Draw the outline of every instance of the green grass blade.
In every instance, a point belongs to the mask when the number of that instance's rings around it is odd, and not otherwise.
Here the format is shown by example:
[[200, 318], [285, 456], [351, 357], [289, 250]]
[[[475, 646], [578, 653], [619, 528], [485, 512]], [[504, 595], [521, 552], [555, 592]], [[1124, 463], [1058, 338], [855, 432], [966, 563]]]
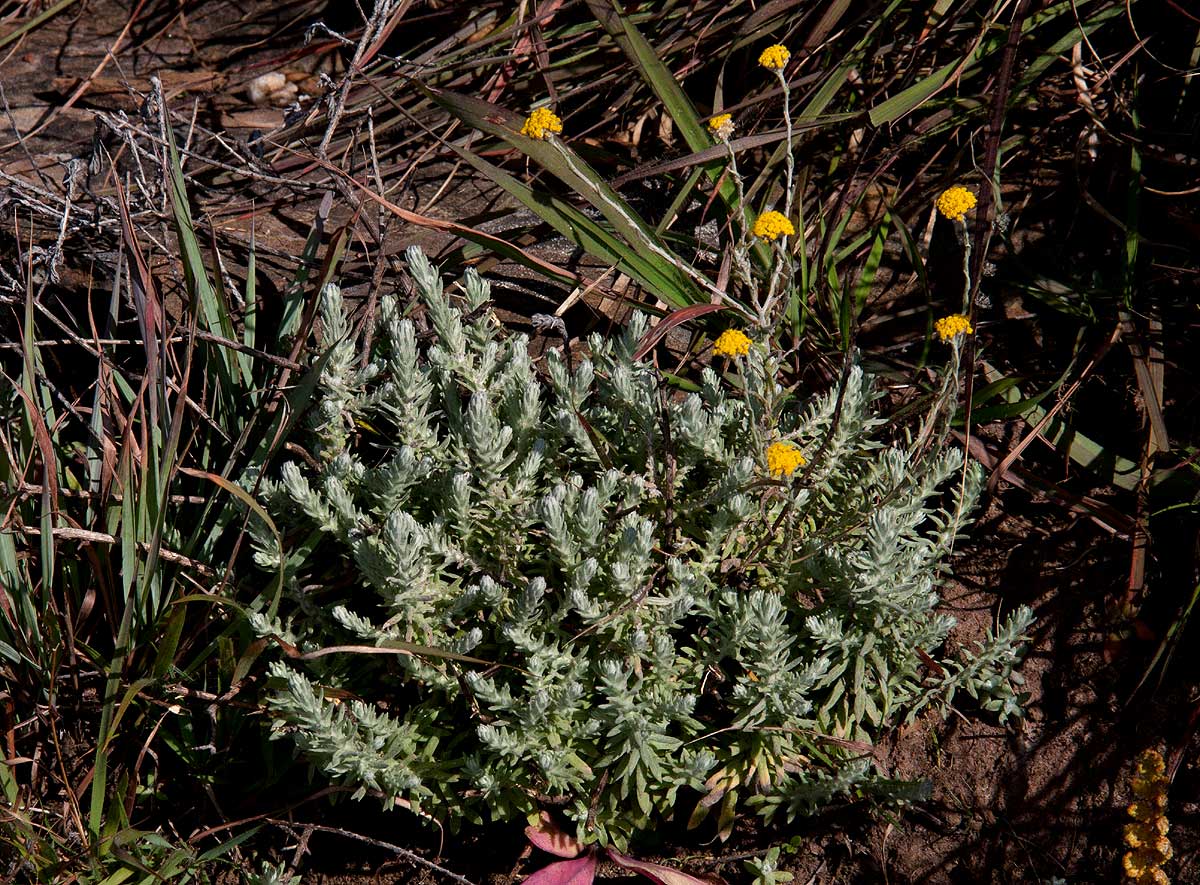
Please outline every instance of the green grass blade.
[[277, 544], [280, 563], [273, 585], [268, 591], [272, 601], [269, 608], [269, 614], [273, 616], [277, 608], [285, 579], [284, 554], [281, 534], [270, 516], [254, 497], [236, 484], [214, 473], [190, 468], [180, 468], [180, 472], [193, 477], [209, 481], [233, 496], [250, 509], [269, 529]]
[[615, 232], [646, 261], [660, 261], [663, 272], [675, 282], [670, 291], [655, 293], [677, 306], [707, 301], [708, 297], [690, 277], [662, 257], [671, 253], [653, 230], [600, 175], [561, 141], [554, 144], [520, 135], [522, 119], [504, 108], [473, 97], [415, 84], [433, 100], [476, 129], [510, 143], [529, 156], [569, 186], [604, 215]]
[[894, 122], [922, 105], [945, 86], [956, 73], [961, 76], [964, 68], [977, 62], [987, 52], [981, 44], [965, 61], [958, 60], [948, 63], [933, 73], [899, 93], [881, 102], [871, 109], [868, 115], [871, 125], [878, 127]]
[[1166, 671], [1182, 637], [1186, 626], [1200, 598], [1200, 584], [1197, 584], [1182, 611], [1173, 618], [1137, 685], [1131, 694], [1131, 698], [1137, 694], [1155, 670], [1159, 668], [1159, 685], [1166, 674]]
[[679, 213], [683, 209], [699, 182], [700, 177], [704, 174], [703, 168], [695, 168], [689, 175], [687, 179], [668, 207], [659, 223], [655, 228], [656, 233], [662, 236]]
[[1114, 4], [1096, 10], [1088, 9], [1086, 14], [1079, 14], [1084, 8], [1095, 6], [1093, 2], [1079, 3], [1066, 2], [1057, 4], [1030, 18], [1023, 29], [1023, 34], [1059, 18], [1063, 19], [1064, 35], [1044, 50], [1025, 67], [1012, 92], [1015, 100], [1027, 96], [1027, 91], [1041, 78], [1052, 64], [1059, 63], [1064, 56], [1069, 56], [1071, 49], [1083, 37], [1089, 37], [1097, 30], [1110, 22], [1124, 18], [1126, 14], [1126, 5]]
[[[1141, 471], [1137, 463], [1121, 456], [1076, 430], [1060, 417], [1055, 417], [1043, 428], [1041, 435], [1048, 443], [1061, 449], [1074, 461], [1081, 466], [1100, 474], [1113, 484], [1128, 490], [1135, 490], [1140, 481]], [[1036, 397], [1027, 401], [1028, 405], [1019, 414], [1031, 428], [1036, 426], [1047, 413], [1038, 403]], [[1000, 394], [1011, 404], [1022, 403], [1023, 396], [1014, 384]], [[1004, 376], [986, 363], [982, 363], [988, 383], [1000, 381]], [[1050, 389], [1041, 395], [1049, 394]]]
[[78, 0], [60, 0], [60, 2], [45, 10], [11, 32], [0, 38], [0, 49], [38, 27], [65, 9], [74, 4]]
[[197, 862], [201, 865], [217, 859], [228, 853], [241, 844], [255, 835], [260, 830], [262, 826], [254, 826], [235, 836], [200, 854], [197, 858]]
[[306, 304], [307, 282], [312, 268], [319, 266], [317, 255], [323, 237], [325, 215], [319, 212], [310, 230], [301, 253], [296, 274], [284, 294], [284, 306], [279, 331], [280, 338], [290, 338], [299, 332]]
[[250, 238], [245, 289], [245, 299], [246, 305], [243, 317], [243, 343], [251, 347], [257, 347], [257, 325], [258, 311], [256, 277], [257, 273], [256, 264], [256, 233], [252, 225]]
[[455, 147], [456, 152], [466, 161], [514, 197], [563, 236], [589, 254], [611, 264], [649, 290], [665, 298], [675, 291], [677, 280], [660, 271], [663, 263], [648, 261], [605, 228], [564, 200], [553, 195], [537, 192], [503, 170], [469, 151]]
[[164, 632], [158, 643], [158, 649], [152, 670], [152, 674], [155, 679], [162, 679], [173, 664], [181, 640], [186, 619], [186, 612], [184, 606], [174, 607]]
[[[135, 591], [139, 566], [138, 541], [139, 506], [137, 500], [140, 496], [134, 486], [131, 445], [122, 445], [125, 453], [120, 462], [120, 480], [123, 494], [120, 507], [121, 585], [124, 604], [115, 642], [114, 654], [108, 665], [101, 709], [101, 720], [97, 737], [97, 747], [106, 747], [111, 736], [113, 719], [121, 677], [129, 650], [134, 614], [137, 602]], [[104, 825], [104, 810], [107, 785], [107, 753], [97, 751], [95, 755], [94, 769], [89, 800], [88, 829], [94, 839], [99, 839]], [[132, 428], [127, 425], [126, 434], [131, 434]]]
[[[40, 534], [40, 565], [42, 591], [47, 602], [55, 582], [56, 546], [53, 532], [59, 504], [58, 497], [59, 466], [54, 444], [49, 428], [55, 426], [55, 418], [44, 398], [48, 392], [39, 381], [41, 370], [40, 353], [36, 343], [32, 289], [27, 289], [22, 337], [23, 368], [21, 386], [16, 390], [25, 404], [27, 426], [39, 452], [44, 474], [39, 522]], [[38, 392], [44, 395], [42, 406], [38, 404]], [[40, 620], [35, 620], [29, 625], [40, 624]], [[46, 611], [45, 616], [50, 618], [50, 612]]]
[[[592, 13], [629, 58], [671, 117], [689, 148], [694, 152], [713, 147], [714, 141], [692, 103], [670, 70], [662, 61], [651, 45], [631, 21], [612, 0], [587, 0]], [[703, 164], [702, 168], [717, 191], [725, 217], [738, 217], [747, 228], [754, 222], [750, 206], [739, 205], [737, 188], [733, 181], [723, 175], [726, 164], [723, 156]], [[771, 261], [769, 248], [757, 240], [752, 247], [757, 263], [767, 268]]]
[[[234, 325], [224, 302], [209, 278], [191, 215], [185, 183], [172, 131], [169, 125], [166, 129], [169, 164], [168, 169], [174, 224], [189, 294], [196, 300], [196, 308], [206, 331], [211, 334], [233, 340], [237, 338]], [[222, 348], [217, 351], [215, 361], [220, 377], [220, 389], [227, 392], [233, 389], [232, 376], [243, 371], [235, 352]]]
[[882, 222], [882, 226], [876, 229], [871, 248], [863, 265], [862, 271], [852, 293], [855, 318], [861, 316], [882, 260], [887, 237], [885, 226], [890, 223], [890, 213], [885, 213], [885, 217]]

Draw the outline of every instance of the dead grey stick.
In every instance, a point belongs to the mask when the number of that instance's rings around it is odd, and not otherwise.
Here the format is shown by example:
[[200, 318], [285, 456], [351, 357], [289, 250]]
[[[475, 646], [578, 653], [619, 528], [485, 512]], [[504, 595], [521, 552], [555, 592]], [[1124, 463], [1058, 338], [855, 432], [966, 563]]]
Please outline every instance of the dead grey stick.
[[377, 3], [373, 12], [367, 21], [350, 65], [335, 93], [330, 99], [329, 119], [325, 133], [316, 152], [321, 159], [327, 159], [327, 149], [343, 114], [348, 95], [362, 58], [368, 48], [381, 33], [384, 26], [400, 2], [407, 4], [408, 0], [382, 0]]

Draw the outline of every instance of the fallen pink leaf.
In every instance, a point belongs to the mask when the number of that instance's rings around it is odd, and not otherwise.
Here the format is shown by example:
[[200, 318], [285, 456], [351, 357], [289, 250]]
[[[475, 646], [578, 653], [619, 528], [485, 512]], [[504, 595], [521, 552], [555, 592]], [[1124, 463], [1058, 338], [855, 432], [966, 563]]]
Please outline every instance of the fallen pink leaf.
[[590, 885], [594, 880], [597, 863], [595, 854], [589, 853], [579, 858], [556, 862], [536, 872], [524, 880], [523, 885]]
[[560, 857], [569, 858], [575, 858], [583, 851], [584, 847], [577, 839], [559, 827], [548, 812], [542, 811], [539, 823], [525, 827], [525, 834], [530, 843], [542, 850]]
[[610, 847], [606, 849], [610, 859], [620, 866], [638, 873], [659, 885], [724, 885], [723, 879], [715, 877], [697, 877], [667, 866], [636, 860]]

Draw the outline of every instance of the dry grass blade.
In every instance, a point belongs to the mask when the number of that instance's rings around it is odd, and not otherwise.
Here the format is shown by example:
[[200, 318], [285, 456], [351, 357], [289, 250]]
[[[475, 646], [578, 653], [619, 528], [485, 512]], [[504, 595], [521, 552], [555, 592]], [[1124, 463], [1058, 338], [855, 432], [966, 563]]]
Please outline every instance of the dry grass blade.
[[[121, 538], [109, 533], [66, 526], [54, 527], [52, 534], [54, 538], [86, 544], [100, 544], [115, 545], [121, 543]], [[206, 577], [215, 576], [219, 573], [206, 564], [165, 548], [160, 548], [158, 556], [165, 561], [184, 566]], [[35, 536], [40, 536], [42, 531], [33, 527], [24, 527], [10, 530], [5, 533]], [[149, 552], [152, 546], [147, 542], [141, 542], [140, 549], [144, 552]]]
[[[612, 181], [613, 187], [620, 187], [631, 182], [697, 166], [701, 166], [715, 159], [725, 158], [731, 150], [736, 154], [749, 151], [785, 140], [787, 136], [786, 130], [780, 129], [731, 139], [727, 145], [710, 146], [678, 158], [641, 166], [615, 177]], [[820, 121], [809, 121], [797, 122], [793, 127], [795, 132], [821, 128], [831, 122], [831, 118], [825, 118]], [[848, 120], [857, 115], [838, 115], [834, 120]]]
[[1119, 313], [1122, 331], [1129, 348], [1143, 407], [1150, 425], [1150, 444], [1153, 452], [1167, 452], [1171, 448], [1162, 408], [1164, 392], [1163, 354], [1160, 344], [1162, 329], [1161, 320], [1152, 319], [1150, 329], [1152, 337], [1148, 346], [1144, 343], [1134, 327], [1132, 314], [1122, 309]]
[[[133, 290], [147, 363], [147, 378], [157, 382], [160, 369], [161, 349], [163, 338], [161, 300], [156, 283], [140, 247], [125, 195], [117, 175], [113, 179], [122, 226], [123, 242], [127, 257], [136, 272], [131, 275]], [[157, 416], [158, 400], [157, 395], [150, 398], [150, 411], [152, 416]]]
[[1077, 378], [1057, 400], [1051, 408], [1045, 411], [1031, 429], [994, 468], [988, 478], [987, 487], [989, 491], [993, 491], [1000, 480], [1020, 457], [1029, 444], [1039, 437], [1055, 416], [1067, 406], [1081, 385], [1088, 379], [1105, 356], [1122, 336], [1123, 328], [1119, 325], [1113, 329], [1108, 339], [1096, 354], [1092, 358]]
[[335, 165], [319, 160], [318, 164], [327, 171], [342, 178], [360, 191], [370, 200], [381, 206], [399, 218], [416, 225], [450, 232], [469, 240], [489, 246], [502, 255], [513, 257], [538, 268], [557, 278], [579, 284], [590, 285], [591, 281], [581, 275], [556, 265], [489, 233], [454, 222], [415, 213], [402, 208], [355, 179]]
[[[1062, 503], [1072, 512], [1086, 516], [1106, 531], [1123, 538], [1131, 538], [1135, 529], [1135, 521], [1110, 505], [1089, 496], [1076, 495], [1014, 464], [1004, 472], [1002, 479], [1032, 494], [1044, 496]], [[966, 446], [971, 456], [988, 469], [995, 470], [1002, 458], [982, 440], [975, 436], [968, 437], [958, 431], [953, 431], [955, 438]]]
[[[1073, 461], [1088, 469], [1100, 472], [1103, 479], [1119, 487], [1133, 491], [1140, 480], [1141, 472], [1138, 464], [1115, 453], [1057, 419], [1040, 426], [1039, 433], [1051, 447], [1062, 447], [1066, 455]], [[1039, 406], [1035, 400], [1023, 401], [1016, 386], [1005, 390], [1002, 395], [1031, 426], [1038, 426], [1046, 411]], [[994, 384], [1002, 379], [1001, 375], [985, 361], [981, 361], [988, 383]]]
[[59, 513], [59, 488], [56, 450], [40, 409], [30, 394], [5, 373], [5, 379], [24, 404], [27, 417], [30, 423], [41, 458], [46, 479], [44, 489], [48, 504], [48, 513]]

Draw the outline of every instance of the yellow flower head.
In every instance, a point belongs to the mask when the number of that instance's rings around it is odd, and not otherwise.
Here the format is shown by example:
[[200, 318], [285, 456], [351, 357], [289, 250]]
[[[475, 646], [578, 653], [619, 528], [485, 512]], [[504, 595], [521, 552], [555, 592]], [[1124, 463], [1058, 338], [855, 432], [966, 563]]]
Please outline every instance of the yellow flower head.
[[773, 241], [782, 236], [789, 236], [794, 235], [795, 231], [794, 227], [788, 218], [779, 212], [770, 210], [759, 215], [754, 224], [752, 231], [754, 236], [768, 241]]
[[934, 331], [942, 342], [947, 342], [960, 335], [972, 334], [974, 330], [968, 318], [960, 314], [953, 314], [938, 319], [934, 325]]
[[708, 123], [708, 127], [711, 133], [720, 140], [728, 140], [733, 133], [734, 127], [731, 114], [726, 113], [716, 115], [709, 119]]
[[740, 330], [732, 329], [726, 329], [715, 341], [713, 350], [716, 355], [727, 357], [735, 357], [744, 356], [749, 353], [751, 339]]
[[767, 457], [768, 470], [771, 475], [781, 477], [786, 476], [790, 477], [798, 468], [806, 465], [807, 461], [799, 449], [789, 443], [776, 441], [769, 446], [766, 453]]
[[528, 137], [536, 139], [546, 139], [550, 133], [559, 134], [563, 131], [562, 120], [552, 111], [544, 106], [534, 110], [526, 119], [520, 133]]
[[936, 208], [947, 219], [953, 221], [963, 220], [967, 212], [976, 206], [976, 198], [973, 192], [964, 187], [956, 185], [944, 191], [938, 198], [936, 202]]
[[776, 44], [768, 47], [761, 52], [758, 62], [762, 67], [771, 70], [782, 70], [786, 65], [790, 58], [790, 51], [783, 45]]

